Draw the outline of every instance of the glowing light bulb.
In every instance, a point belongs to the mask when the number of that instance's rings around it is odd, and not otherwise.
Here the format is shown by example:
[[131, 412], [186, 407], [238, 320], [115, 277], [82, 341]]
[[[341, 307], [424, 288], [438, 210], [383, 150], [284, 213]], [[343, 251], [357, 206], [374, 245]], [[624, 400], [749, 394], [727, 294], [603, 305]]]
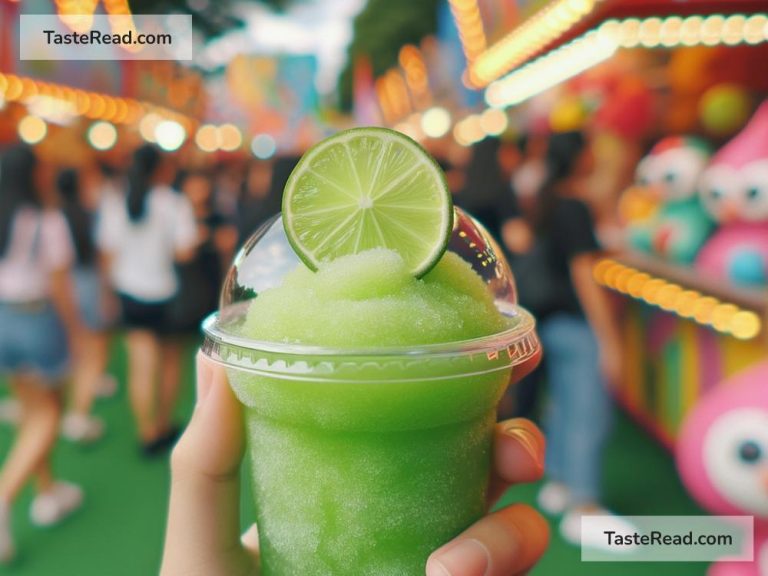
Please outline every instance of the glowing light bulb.
[[219, 126], [218, 131], [220, 145], [219, 145], [222, 150], [231, 152], [236, 150], [242, 146], [242, 133], [234, 124], [228, 123]]
[[105, 121], [99, 121], [92, 124], [88, 130], [87, 134], [87, 138], [92, 147], [97, 150], [103, 151], [111, 149], [115, 144], [117, 140], [117, 131], [114, 125]]
[[41, 118], [31, 115], [27, 115], [19, 122], [18, 129], [18, 133], [21, 140], [30, 145], [36, 144], [42, 141], [47, 134], [47, 124]]
[[142, 137], [145, 141], [154, 143], [156, 140], [156, 129], [157, 127], [163, 119], [156, 113], [151, 112], [144, 115], [144, 116], [139, 123], [139, 131]]
[[155, 141], [160, 148], [166, 151], [174, 151], [181, 147], [186, 139], [186, 131], [180, 123], [172, 120], [163, 120], [156, 125], [155, 130]]
[[508, 119], [507, 115], [503, 110], [495, 108], [486, 109], [479, 117], [480, 128], [484, 131], [485, 134], [493, 136], [501, 134], [508, 128]]
[[215, 125], [207, 124], [200, 127], [197, 132], [195, 138], [195, 142], [200, 149], [205, 152], [215, 152], [220, 146], [218, 129]]
[[447, 134], [451, 127], [451, 118], [450, 114], [445, 108], [439, 107], [434, 107], [424, 112], [420, 120], [421, 129], [425, 135], [431, 138], [439, 138]]
[[760, 317], [753, 312], [743, 310], [733, 315], [728, 328], [731, 334], [738, 339], [745, 340], [749, 340], [758, 336], [762, 328], [762, 323]]
[[256, 158], [263, 159], [269, 159], [276, 153], [276, 143], [274, 138], [268, 134], [258, 134], [251, 140], [251, 151]]

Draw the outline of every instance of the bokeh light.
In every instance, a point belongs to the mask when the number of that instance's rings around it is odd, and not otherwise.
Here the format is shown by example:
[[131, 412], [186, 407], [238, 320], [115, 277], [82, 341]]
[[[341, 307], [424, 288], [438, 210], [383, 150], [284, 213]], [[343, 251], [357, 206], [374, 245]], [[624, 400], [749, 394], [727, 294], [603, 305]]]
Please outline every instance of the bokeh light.
[[240, 130], [233, 124], [222, 124], [218, 129], [219, 141], [219, 147], [225, 151], [234, 151], [241, 147], [242, 143], [242, 135]]
[[150, 112], [143, 117], [139, 123], [139, 131], [142, 137], [145, 141], [154, 143], [156, 140], [156, 130], [159, 123], [162, 122], [162, 118], [158, 115], [156, 113]]
[[485, 134], [493, 136], [501, 134], [508, 128], [508, 118], [506, 114], [503, 110], [494, 108], [487, 109], [481, 114], [479, 119], [480, 127]]
[[44, 139], [47, 133], [47, 125], [41, 118], [31, 115], [26, 116], [19, 122], [18, 129], [19, 136], [22, 141], [30, 145], [33, 145], [38, 143]]
[[186, 138], [186, 131], [180, 123], [172, 120], [164, 120], [157, 124], [155, 131], [155, 139], [159, 147], [166, 151], [175, 151], [183, 144]]
[[195, 142], [200, 149], [205, 152], [215, 152], [219, 147], [219, 135], [217, 127], [211, 124], [205, 124], [198, 129], [195, 138]]
[[276, 153], [276, 143], [274, 138], [268, 134], [258, 134], [252, 139], [251, 146], [251, 151], [256, 158], [263, 159], [269, 159]]
[[117, 131], [114, 125], [105, 121], [99, 121], [92, 124], [88, 130], [87, 134], [87, 138], [91, 146], [97, 150], [103, 151], [111, 149], [115, 144], [117, 140]]
[[426, 111], [421, 117], [421, 129], [426, 136], [432, 138], [439, 138], [445, 135], [451, 129], [451, 117], [449, 112], [445, 108], [439, 107], [433, 107]]

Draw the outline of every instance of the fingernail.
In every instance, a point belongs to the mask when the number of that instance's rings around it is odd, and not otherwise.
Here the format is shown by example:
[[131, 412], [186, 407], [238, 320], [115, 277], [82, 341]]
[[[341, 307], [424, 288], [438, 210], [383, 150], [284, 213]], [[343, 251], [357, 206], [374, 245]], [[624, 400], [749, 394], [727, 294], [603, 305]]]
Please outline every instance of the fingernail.
[[505, 434], [513, 438], [520, 443], [539, 467], [543, 467], [542, 450], [539, 444], [539, 440], [529, 429], [522, 427], [513, 425], [504, 430]]
[[488, 551], [482, 543], [474, 539], [462, 539], [430, 559], [427, 565], [426, 572], [427, 576], [485, 576], [490, 563]]

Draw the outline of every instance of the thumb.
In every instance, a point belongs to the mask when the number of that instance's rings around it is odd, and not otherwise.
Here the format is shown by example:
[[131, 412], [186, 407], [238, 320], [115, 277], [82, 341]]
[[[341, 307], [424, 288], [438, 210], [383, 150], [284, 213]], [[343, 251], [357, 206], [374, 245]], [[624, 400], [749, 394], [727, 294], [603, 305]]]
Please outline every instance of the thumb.
[[167, 576], [220, 573], [221, 562], [233, 562], [232, 551], [241, 550], [239, 528], [240, 476], [239, 471], [244, 449], [243, 419], [240, 405], [230, 389], [223, 368], [197, 354], [197, 380], [198, 400], [191, 421], [173, 452], [171, 459], [172, 480], [167, 532], [162, 574]]

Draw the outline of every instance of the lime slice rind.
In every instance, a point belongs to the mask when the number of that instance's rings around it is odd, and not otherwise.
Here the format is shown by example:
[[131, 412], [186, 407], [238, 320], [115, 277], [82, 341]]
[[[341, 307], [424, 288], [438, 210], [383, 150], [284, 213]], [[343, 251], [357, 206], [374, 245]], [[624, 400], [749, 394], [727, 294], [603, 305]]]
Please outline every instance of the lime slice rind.
[[288, 178], [283, 198], [283, 220], [288, 239], [300, 259], [311, 269], [316, 270], [322, 263], [344, 255], [379, 247], [397, 250], [417, 277], [424, 275], [435, 265], [446, 249], [453, 225], [453, 206], [442, 170], [421, 146], [403, 134], [382, 128], [356, 128], [339, 133], [317, 144], [304, 155]]

